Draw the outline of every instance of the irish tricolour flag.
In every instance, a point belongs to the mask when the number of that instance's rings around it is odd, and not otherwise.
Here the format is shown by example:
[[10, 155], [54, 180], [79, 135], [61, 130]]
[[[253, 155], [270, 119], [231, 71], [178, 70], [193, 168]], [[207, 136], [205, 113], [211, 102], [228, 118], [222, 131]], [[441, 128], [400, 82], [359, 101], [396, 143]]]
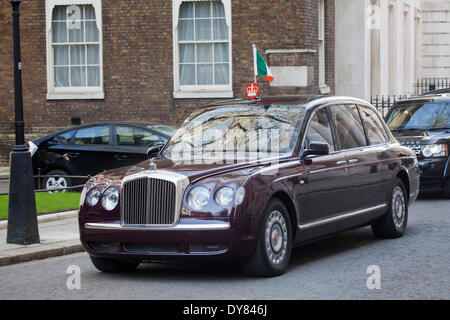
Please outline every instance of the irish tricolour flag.
[[254, 57], [254, 64], [255, 76], [261, 76], [272, 82], [274, 78], [269, 68], [264, 59], [257, 49], [255, 45], [253, 45]]

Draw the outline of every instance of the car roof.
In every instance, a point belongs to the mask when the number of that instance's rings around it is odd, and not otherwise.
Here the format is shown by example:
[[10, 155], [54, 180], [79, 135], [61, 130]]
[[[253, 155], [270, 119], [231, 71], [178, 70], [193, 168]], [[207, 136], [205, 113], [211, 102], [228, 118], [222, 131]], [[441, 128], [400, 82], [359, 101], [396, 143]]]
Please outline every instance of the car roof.
[[414, 96], [407, 99], [397, 101], [396, 105], [398, 104], [402, 104], [408, 102], [430, 102], [438, 100], [444, 102], [450, 102], [450, 94], [444, 94], [432, 94], [428, 95]]
[[[58, 135], [71, 131], [94, 126], [111, 125], [129, 125], [145, 127], [148, 129], [152, 129], [147, 126], [164, 126], [171, 127], [164, 124], [154, 123], [142, 121], [101, 121], [103, 122], [98, 122], [81, 125], [75, 126], [69, 128], [63, 129], [53, 133], [40, 138], [34, 140], [34, 142], [41, 142], [51, 138]], [[168, 135], [163, 132], [153, 129], [156, 131], [163, 136], [170, 138]]]
[[261, 106], [269, 104], [282, 105], [298, 105], [304, 106], [307, 110], [319, 105], [339, 103], [353, 103], [371, 106], [368, 102], [358, 98], [343, 96], [334, 96], [312, 95], [286, 95], [284, 96], [268, 96], [254, 100], [237, 99], [221, 101], [203, 106], [209, 109], [215, 109], [225, 107], [235, 107], [238, 105], [250, 105]]

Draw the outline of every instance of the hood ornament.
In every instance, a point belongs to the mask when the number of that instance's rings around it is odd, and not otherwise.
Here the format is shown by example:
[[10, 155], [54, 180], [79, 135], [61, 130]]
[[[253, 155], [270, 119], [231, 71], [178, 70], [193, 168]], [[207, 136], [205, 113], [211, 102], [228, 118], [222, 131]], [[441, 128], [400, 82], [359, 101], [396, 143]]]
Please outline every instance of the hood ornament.
[[151, 159], [149, 165], [149, 170], [152, 171], [157, 171], [157, 167], [156, 163], [154, 163]]

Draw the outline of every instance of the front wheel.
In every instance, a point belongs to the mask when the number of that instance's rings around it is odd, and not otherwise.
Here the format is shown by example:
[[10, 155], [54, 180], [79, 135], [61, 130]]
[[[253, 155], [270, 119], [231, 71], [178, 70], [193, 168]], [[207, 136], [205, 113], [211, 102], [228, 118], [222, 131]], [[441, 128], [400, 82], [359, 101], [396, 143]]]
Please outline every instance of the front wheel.
[[276, 276], [284, 273], [289, 263], [291, 254], [292, 244], [292, 233], [291, 224], [287, 210], [283, 203], [277, 199], [270, 201], [264, 212], [260, 226], [256, 249], [252, 255], [247, 259], [241, 262], [241, 268], [244, 273], [254, 276]]
[[377, 238], [389, 238], [391, 239], [402, 237], [406, 231], [408, 216], [408, 202], [405, 188], [403, 183], [398, 177], [394, 183], [388, 209], [386, 213], [372, 224], [372, 230]]
[[96, 257], [90, 256], [91, 261], [94, 265], [99, 271], [108, 273], [115, 272], [122, 272], [133, 271], [138, 267], [139, 263], [138, 261], [126, 260], [121, 260], [105, 258]]

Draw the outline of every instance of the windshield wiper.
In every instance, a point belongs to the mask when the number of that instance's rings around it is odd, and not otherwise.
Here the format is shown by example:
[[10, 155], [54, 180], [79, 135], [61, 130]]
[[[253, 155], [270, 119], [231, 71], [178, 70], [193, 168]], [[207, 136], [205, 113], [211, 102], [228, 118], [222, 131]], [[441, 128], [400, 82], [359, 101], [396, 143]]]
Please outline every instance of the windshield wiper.
[[436, 131], [445, 130], [450, 130], [450, 128], [448, 127], [440, 127], [438, 128], [430, 128], [427, 130], [438, 130]]

